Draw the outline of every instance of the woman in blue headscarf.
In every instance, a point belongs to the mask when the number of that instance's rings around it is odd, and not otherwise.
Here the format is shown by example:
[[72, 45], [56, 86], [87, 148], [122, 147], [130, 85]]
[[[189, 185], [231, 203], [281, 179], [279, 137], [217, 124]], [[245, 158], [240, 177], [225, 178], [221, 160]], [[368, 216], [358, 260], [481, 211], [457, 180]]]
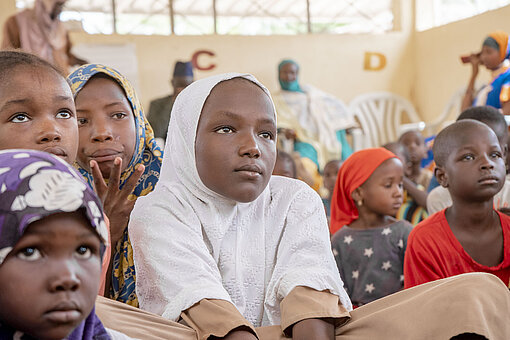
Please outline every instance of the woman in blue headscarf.
[[[510, 52], [509, 35], [502, 31], [496, 31], [489, 34], [485, 39], [482, 45], [482, 49], [480, 53], [470, 55], [470, 62], [472, 66], [472, 73], [462, 104], [462, 111], [472, 106], [491, 106], [501, 110], [503, 114], [510, 114], [510, 77], [509, 60]], [[479, 70], [479, 65], [484, 65], [492, 74], [492, 80], [490, 84], [483, 87], [475, 94], [475, 83]]]
[[298, 82], [299, 65], [293, 60], [284, 60], [278, 65], [279, 81], [282, 90], [274, 96], [274, 100], [278, 116], [278, 127], [285, 130], [287, 136], [295, 140], [293, 148], [303, 157], [309, 159], [315, 163], [317, 169], [321, 170], [329, 160], [348, 158], [352, 151], [346, 139], [345, 129], [356, 126], [352, 116], [348, 114], [343, 103], [336, 98], [309, 85], [303, 85]]

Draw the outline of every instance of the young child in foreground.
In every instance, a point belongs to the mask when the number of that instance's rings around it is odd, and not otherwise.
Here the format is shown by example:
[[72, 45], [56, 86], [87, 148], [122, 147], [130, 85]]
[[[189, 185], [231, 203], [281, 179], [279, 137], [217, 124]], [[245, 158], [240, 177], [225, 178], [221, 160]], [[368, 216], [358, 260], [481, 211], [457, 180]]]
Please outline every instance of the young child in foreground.
[[62, 160], [49, 153], [31, 150], [5, 150], [0, 152], [0, 248], [0, 339], [92, 340], [129, 339], [124, 335], [105, 329], [95, 314], [94, 305], [100, 283], [101, 259], [105, 250], [105, 240], [108, 236], [100, 201], [78, 173]]
[[[76, 109], [71, 90], [65, 78], [49, 63], [32, 54], [14, 51], [0, 51], [0, 149], [31, 149], [43, 151], [56, 155], [72, 165], [75, 161], [78, 149], [78, 126], [76, 118]], [[103, 294], [106, 281], [107, 271], [110, 260], [110, 243], [107, 241], [107, 251], [104, 257], [102, 281], [99, 293]]]
[[342, 227], [332, 236], [332, 248], [342, 280], [354, 306], [360, 306], [387, 295], [397, 292], [403, 288], [403, 264], [408, 235], [413, 227], [406, 221], [397, 221], [394, 217], [402, 203], [403, 166], [400, 160], [391, 152], [383, 148], [376, 148], [357, 151], [347, 159], [340, 169], [333, 197], [332, 214], [332, 223]]
[[506, 171], [503, 151], [495, 133], [485, 124], [467, 118], [452, 124], [439, 133], [434, 144], [434, 160], [436, 164], [435, 175], [442, 186], [447, 188], [453, 201], [452, 206], [433, 215], [414, 228], [409, 237], [404, 266], [405, 286], [407, 288], [427, 282], [463, 273], [476, 272], [487, 272], [498, 276], [505, 285], [509, 285], [510, 271], [510, 217], [494, 210], [493, 199], [496, 193], [500, 191], [504, 183]]
[[154, 189], [159, 177], [162, 153], [155, 140], [152, 129], [146, 118], [133, 88], [127, 79], [115, 70], [99, 64], [89, 64], [80, 67], [68, 76], [75, 97], [79, 136], [79, 144], [77, 162], [80, 171], [95, 190], [104, 203], [104, 209], [111, 223], [110, 227], [112, 248], [111, 253], [112, 260], [107, 275], [105, 296], [138, 307], [136, 293], [136, 275], [132, 255], [132, 249], [127, 230], [129, 217], [137, 197], [145, 195]]
[[250, 75], [224, 74], [196, 81], [180, 93], [173, 107], [160, 180], [153, 194], [139, 198], [131, 215], [128, 232], [134, 248], [134, 257], [137, 275], [137, 292], [141, 308], [174, 320], [182, 319], [197, 331], [199, 339], [256, 339], [256, 326], [280, 325], [282, 332], [296, 339], [334, 339], [334, 327], [347, 320], [351, 304], [342, 284], [331, 250], [327, 223], [320, 196], [302, 181], [271, 175], [276, 157], [276, 116], [272, 100], [266, 88]]
[[[496, 109], [490, 106], [476, 106], [468, 109], [461, 113], [457, 119], [457, 121], [465, 119], [473, 119], [481, 122], [487, 125], [493, 130], [497, 137], [502, 149], [506, 156], [508, 156], [508, 127], [504, 116]], [[431, 215], [452, 205], [452, 200], [447, 188], [440, 186], [436, 187], [427, 195], [427, 210]], [[510, 180], [507, 174], [503, 188], [494, 196], [494, 206], [497, 210], [510, 208]], [[506, 164], [506, 159], [504, 159]]]

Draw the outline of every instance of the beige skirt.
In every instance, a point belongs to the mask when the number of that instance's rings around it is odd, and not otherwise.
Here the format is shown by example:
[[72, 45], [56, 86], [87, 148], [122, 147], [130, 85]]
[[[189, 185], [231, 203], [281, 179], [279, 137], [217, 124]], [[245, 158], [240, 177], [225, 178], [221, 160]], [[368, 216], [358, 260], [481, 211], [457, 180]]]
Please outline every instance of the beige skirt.
[[[510, 292], [500, 279], [493, 275], [484, 273], [469, 273], [431, 282], [401, 291], [363, 306], [352, 311], [350, 321], [336, 329], [336, 340], [387, 339], [447, 339], [463, 333], [473, 333], [482, 335], [491, 340], [510, 340]], [[196, 333], [191, 328], [130, 306], [100, 297], [96, 301], [96, 313], [106, 327], [123, 333], [131, 337], [146, 340], [197, 340]], [[280, 325], [256, 328], [260, 340], [275, 340], [286, 339], [282, 333]]]

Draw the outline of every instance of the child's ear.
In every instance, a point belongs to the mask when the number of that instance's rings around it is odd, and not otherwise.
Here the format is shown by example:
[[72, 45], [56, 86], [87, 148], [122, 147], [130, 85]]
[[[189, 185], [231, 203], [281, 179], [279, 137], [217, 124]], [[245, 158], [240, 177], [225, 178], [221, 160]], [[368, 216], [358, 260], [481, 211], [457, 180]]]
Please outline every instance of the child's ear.
[[354, 201], [354, 202], [358, 202], [363, 200], [363, 191], [361, 187], [357, 187], [352, 193], [351, 196]]
[[448, 186], [448, 177], [444, 168], [440, 166], [436, 166], [434, 170], [434, 174], [439, 184], [443, 187], [447, 188]]

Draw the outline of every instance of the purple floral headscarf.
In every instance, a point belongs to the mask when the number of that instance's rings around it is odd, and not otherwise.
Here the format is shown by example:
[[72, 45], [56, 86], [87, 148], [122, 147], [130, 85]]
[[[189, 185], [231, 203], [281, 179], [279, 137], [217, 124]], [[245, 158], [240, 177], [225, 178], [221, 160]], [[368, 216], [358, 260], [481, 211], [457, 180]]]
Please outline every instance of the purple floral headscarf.
[[[85, 182], [80, 174], [63, 160], [51, 154], [39, 151], [18, 149], [0, 151], [0, 265], [16, 244], [30, 224], [45, 217], [62, 212], [72, 212], [82, 209], [90, 223], [101, 239], [101, 257], [105, 249], [104, 241], [108, 239], [107, 231], [100, 200]], [[93, 339], [97, 340], [110, 339], [94, 311], [71, 333], [67, 339], [72, 340]], [[31, 337], [12, 329], [6, 325], [2, 325], [0, 319], [0, 339], [31, 339]]]

